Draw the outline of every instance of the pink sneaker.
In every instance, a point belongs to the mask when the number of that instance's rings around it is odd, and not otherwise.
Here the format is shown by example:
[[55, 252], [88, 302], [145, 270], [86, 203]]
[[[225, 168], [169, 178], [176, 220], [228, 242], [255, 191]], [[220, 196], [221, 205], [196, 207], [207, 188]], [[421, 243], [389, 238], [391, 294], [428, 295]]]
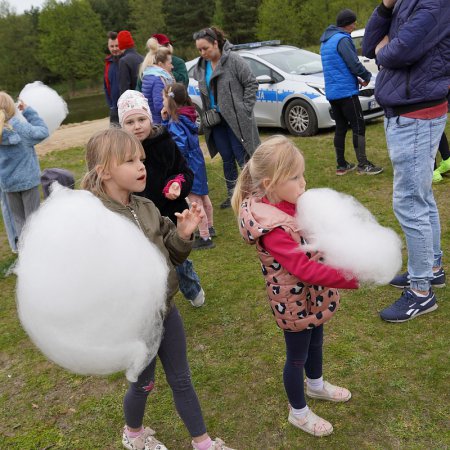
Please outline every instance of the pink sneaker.
[[314, 436], [319, 437], [330, 435], [333, 431], [333, 426], [327, 421], [318, 416], [310, 410], [303, 416], [299, 417], [294, 415], [292, 412], [291, 406], [290, 409], [288, 419], [289, 422], [296, 427]]
[[[224, 442], [219, 438], [215, 438], [217, 439], [213, 440], [211, 446], [207, 449], [210, 450], [235, 450], [231, 448], [226, 446]], [[192, 444], [193, 448], [195, 448], [194, 445], [193, 441]]]
[[341, 387], [333, 385], [326, 381], [324, 381], [324, 385], [322, 390], [313, 390], [309, 387], [307, 382], [306, 394], [311, 398], [326, 400], [334, 402], [347, 402], [351, 397], [351, 393], [348, 389]]
[[135, 438], [130, 438], [127, 434], [125, 425], [123, 432], [122, 439], [122, 443], [125, 448], [129, 450], [168, 450], [166, 446], [164, 445], [154, 437], [155, 431], [148, 427], [146, 427], [141, 435]]

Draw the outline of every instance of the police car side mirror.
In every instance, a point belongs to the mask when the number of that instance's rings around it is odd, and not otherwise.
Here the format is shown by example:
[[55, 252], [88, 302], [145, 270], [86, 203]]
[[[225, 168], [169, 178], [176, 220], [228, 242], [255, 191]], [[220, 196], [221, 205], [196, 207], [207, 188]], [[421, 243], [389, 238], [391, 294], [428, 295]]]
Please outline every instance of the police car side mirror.
[[257, 76], [256, 79], [259, 84], [271, 84], [275, 82], [275, 80], [271, 77], [268, 75], [259, 75], [261, 76]]

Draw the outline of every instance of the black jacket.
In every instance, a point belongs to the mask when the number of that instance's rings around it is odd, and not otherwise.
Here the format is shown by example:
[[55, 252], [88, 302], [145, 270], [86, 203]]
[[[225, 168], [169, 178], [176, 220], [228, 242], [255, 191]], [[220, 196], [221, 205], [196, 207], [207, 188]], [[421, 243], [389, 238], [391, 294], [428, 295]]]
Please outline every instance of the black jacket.
[[143, 61], [143, 56], [138, 53], [134, 48], [128, 48], [123, 54], [119, 61], [119, 80], [120, 96], [128, 89], [135, 90], [137, 85], [138, 75], [140, 65]]
[[[162, 216], [168, 216], [175, 224], [177, 220], [174, 214], [176, 212], [181, 212], [188, 207], [187, 203], [185, 199], [191, 190], [194, 177], [193, 173], [189, 168], [185, 159], [182, 155], [166, 128], [162, 126], [159, 126], [154, 128], [151, 136], [142, 142], [146, 155], [144, 163], [147, 171], [147, 181], [145, 191], [136, 194], [152, 200], [160, 212]], [[181, 194], [176, 200], [170, 200], [165, 197], [163, 191], [168, 182], [174, 179], [181, 174], [185, 181], [181, 183]]]

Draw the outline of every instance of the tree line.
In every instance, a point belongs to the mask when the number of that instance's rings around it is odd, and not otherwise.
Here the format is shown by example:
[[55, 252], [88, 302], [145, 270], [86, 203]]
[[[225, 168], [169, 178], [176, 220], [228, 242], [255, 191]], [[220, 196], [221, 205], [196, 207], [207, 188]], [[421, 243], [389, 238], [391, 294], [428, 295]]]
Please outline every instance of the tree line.
[[103, 68], [103, 57], [106, 52], [106, 32], [128, 30], [132, 32], [138, 51], [144, 53], [146, 40], [154, 33], [166, 33], [174, 43], [175, 53], [187, 60], [197, 56], [192, 36], [195, 31], [213, 24], [223, 29], [231, 42], [235, 44], [260, 40], [280, 39], [283, 43], [303, 47], [318, 46], [320, 35], [328, 25], [334, 23], [337, 12], [344, 8], [351, 8], [357, 13], [359, 23], [362, 28], [379, 0], [151, 0], [69, 0], [63, 1], [49, 0], [40, 8], [33, 8], [18, 15], [7, 0], [0, 0], [0, 41], [3, 45], [0, 54], [0, 89], [16, 94], [27, 82], [40, 80], [48, 84], [65, 83], [73, 90], [78, 80], [100, 81]]

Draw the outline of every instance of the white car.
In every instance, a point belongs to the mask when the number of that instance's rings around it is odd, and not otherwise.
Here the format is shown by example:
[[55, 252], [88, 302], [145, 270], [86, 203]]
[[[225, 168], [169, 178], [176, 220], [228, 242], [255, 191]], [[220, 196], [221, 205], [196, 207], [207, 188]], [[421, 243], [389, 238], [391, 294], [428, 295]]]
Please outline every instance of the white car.
[[[235, 45], [233, 49], [248, 62], [259, 84], [254, 112], [258, 126], [265, 127], [279, 127], [287, 129], [291, 134], [299, 136], [310, 136], [316, 134], [318, 129], [334, 127], [335, 123], [332, 116], [331, 107], [325, 96], [323, 72], [320, 55], [291, 46], [279, 45], [279, 41], [267, 41], [256, 43]], [[365, 120], [373, 119], [382, 116], [383, 112], [374, 97], [374, 84], [372, 83], [360, 90], [360, 100]], [[203, 110], [197, 82], [193, 77], [193, 72], [198, 58], [186, 63], [190, 79], [188, 91], [196, 107], [198, 114]]]
[[378, 67], [374, 59], [368, 58], [362, 55], [362, 42], [365, 32], [365, 28], [361, 29], [355, 30], [351, 33], [351, 37], [356, 48], [359, 58], [361, 62], [366, 68], [369, 71], [375, 76], [379, 71]]

